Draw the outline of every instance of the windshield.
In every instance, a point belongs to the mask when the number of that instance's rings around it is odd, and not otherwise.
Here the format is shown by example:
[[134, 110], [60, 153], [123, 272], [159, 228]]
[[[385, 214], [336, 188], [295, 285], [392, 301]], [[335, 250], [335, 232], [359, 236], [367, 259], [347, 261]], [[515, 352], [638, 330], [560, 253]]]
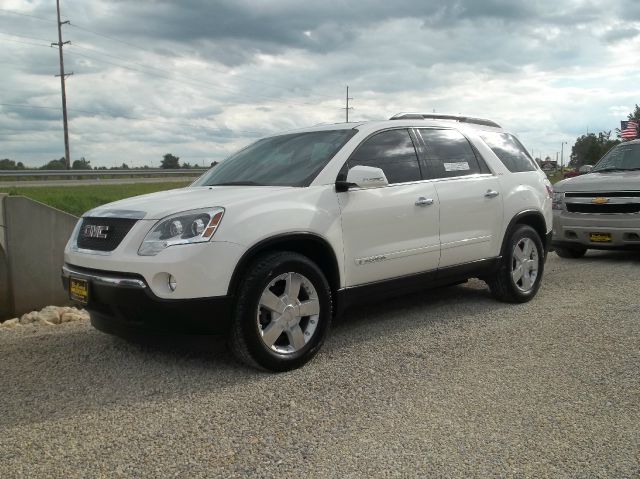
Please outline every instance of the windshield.
[[605, 171], [612, 171], [635, 170], [640, 169], [640, 143], [630, 144], [625, 144], [623, 143], [611, 149], [595, 166], [592, 170], [592, 172]]
[[268, 186], [308, 186], [320, 171], [339, 150], [357, 131], [351, 129], [321, 131], [283, 135], [262, 139], [241, 150], [216, 166], [194, 182], [192, 186], [212, 186], [235, 185]]

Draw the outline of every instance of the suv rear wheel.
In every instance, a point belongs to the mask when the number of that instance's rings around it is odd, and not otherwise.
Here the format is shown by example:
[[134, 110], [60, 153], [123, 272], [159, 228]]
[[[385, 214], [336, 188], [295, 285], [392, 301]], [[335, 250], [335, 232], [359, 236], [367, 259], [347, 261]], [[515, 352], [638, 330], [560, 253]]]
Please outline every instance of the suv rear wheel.
[[582, 257], [586, 254], [587, 248], [581, 247], [555, 247], [554, 250], [559, 257], [564, 258], [573, 258], [573, 259]]
[[526, 225], [518, 225], [510, 234], [507, 240], [502, 261], [498, 270], [492, 277], [487, 279], [491, 292], [496, 299], [507, 302], [527, 302], [535, 296], [540, 286], [544, 268], [544, 249], [539, 235], [534, 229]]
[[237, 358], [248, 365], [273, 371], [284, 371], [298, 368], [310, 360], [320, 349], [329, 327], [332, 315], [331, 293], [327, 280], [318, 266], [303, 255], [290, 252], [279, 252], [266, 255], [259, 259], [250, 267], [238, 294], [230, 337], [231, 348]]

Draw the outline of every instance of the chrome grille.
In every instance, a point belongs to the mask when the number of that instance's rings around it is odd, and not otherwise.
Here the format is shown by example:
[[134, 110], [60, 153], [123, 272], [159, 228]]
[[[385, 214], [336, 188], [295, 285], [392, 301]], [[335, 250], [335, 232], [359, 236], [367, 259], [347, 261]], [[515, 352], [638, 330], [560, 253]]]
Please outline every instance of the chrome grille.
[[602, 191], [598, 192], [569, 192], [565, 193], [565, 206], [567, 211], [572, 213], [595, 214], [635, 214], [640, 213], [640, 191]]

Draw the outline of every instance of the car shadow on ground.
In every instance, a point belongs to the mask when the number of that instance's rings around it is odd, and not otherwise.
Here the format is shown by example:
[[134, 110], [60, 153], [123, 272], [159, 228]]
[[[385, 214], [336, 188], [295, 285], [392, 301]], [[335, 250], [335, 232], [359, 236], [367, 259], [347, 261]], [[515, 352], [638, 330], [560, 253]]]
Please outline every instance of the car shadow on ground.
[[586, 254], [583, 258], [575, 259], [564, 259], [567, 261], [576, 261], [587, 260], [597, 262], [603, 262], [608, 261], [620, 263], [625, 262], [640, 263], [640, 249], [636, 250], [588, 250]]
[[[286, 384], [288, 374], [315, 379], [327, 374], [328, 366], [321, 356], [306, 367], [289, 373], [274, 375], [254, 370], [237, 363], [228, 350], [224, 338], [215, 336], [185, 336], [133, 338], [124, 339], [107, 335], [82, 325], [75, 325], [73, 331], [65, 332], [61, 330], [43, 334], [25, 335], [4, 342], [0, 354], [0, 393], [6, 413], [0, 415], [0, 427], [73, 416], [98, 410], [206, 393], [213, 391], [235, 390], [254, 383], [259, 387], [264, 387], [264, 381]], [[491, 300], [488, 290], [476, 285], [457, 286], [421, 292], [349, 310], [335, 322], [323, 350], [348, 357], [350, 346], [373, 340], [384, 334], [397, 334], [418, 329], [426, 334], [438, 322], [482, 320], [498, 308], [510, 307]]]

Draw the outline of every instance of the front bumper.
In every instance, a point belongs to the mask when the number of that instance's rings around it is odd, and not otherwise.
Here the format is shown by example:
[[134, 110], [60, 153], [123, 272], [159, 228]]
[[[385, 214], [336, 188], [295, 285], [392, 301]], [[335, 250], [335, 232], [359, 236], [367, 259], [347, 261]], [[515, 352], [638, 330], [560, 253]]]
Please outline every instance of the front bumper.
[[88, 284], [89, 294], [88, 304], [80, 304], [89, 312], [92, 325], [100, 330], [111, 334], [122, 335], [153, 333], [170, 334], [174, 333], [197, 334], [215, 334], [227, 332], [231, 310], [231, 299], [227, 296], [170, 300], [160, 298], [153, 293], [142, 276], [129, 273], [120, 273], [88, 269], [66, 264], [62, 268], [62, 284], [68, 292], [70, 277], [86, 280]]
[[[564, 247], [579, 246], [594, 249], [640, 249], [640, 215], [634, 214], [594, 214], [572, 213], [562, 210], [554, 210], [552, 246], [557, 247]], [[603, 233], [611, 236], [611, 242], [599, 242], [591, 240], [591, 233]]]

